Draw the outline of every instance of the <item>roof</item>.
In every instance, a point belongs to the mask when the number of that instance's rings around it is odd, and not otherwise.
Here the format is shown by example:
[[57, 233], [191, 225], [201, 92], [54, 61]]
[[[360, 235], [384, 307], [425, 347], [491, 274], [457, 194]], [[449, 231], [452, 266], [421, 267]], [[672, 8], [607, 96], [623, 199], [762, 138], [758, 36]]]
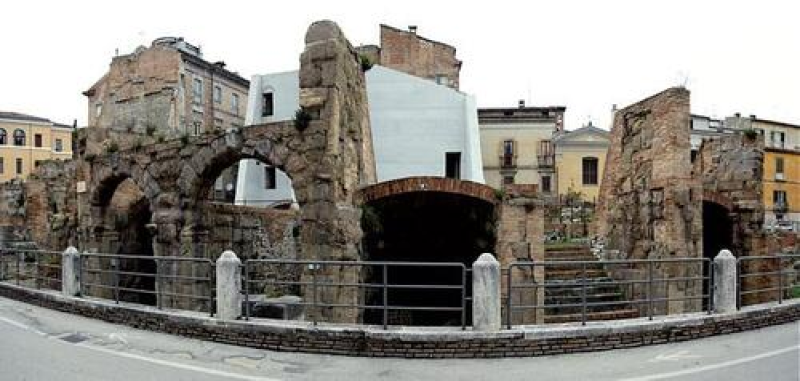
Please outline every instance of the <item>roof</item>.
[[610, 134], [609, 131], [596, 127], [592, 125], [588, 125], [572, 131], [566, 131], [553, 139], [556, 142], [568, 139], [572, 137], [584, 134], [593, 134], [602, 136], [608, 139]]
[[451, 48], [455, 51], [456, 49], [455, 47], [449, 44], [434, 40], [423, 37], [414, 32], [397, 28], [389, 25], [384, 24], [380, 24], [380, 28], [386, 28], [396, 32], [403, 33], [416, 36], [418, 39], [429, 42], [435, 44], [442, 45]]
[[521, 107], [499, 108], [479, 108], [478, 113], [479, 123], [485, 123], [525, 122], [542, 121], [557, 120], [558, 115], [564, 113], [567, 108], [564, 106], [547, 106], [543, 107]]
[[15, 120], [36, 122], [49, 123], [53, 123], [48, 119], [44, 118], [30, 115], [21, 113], [13, 112], [0, 111], [0, 119], [10, 119]]
[[784, 127], [795, 128], [800, 128], [800, 125], [777, 121], [765, 119], [755, 118], [754, 121], [764, 123], [776, 125]]
[[178, 50], [184, 60], [190, 62], [207, 70], [212, 71], [216, 74], [248, 89], [249, 89], [249, 81], [236, 73], [232, 72], [217, 64], [212, 63], [202, 58], [192, 54], [190, 54], [182, 50]]

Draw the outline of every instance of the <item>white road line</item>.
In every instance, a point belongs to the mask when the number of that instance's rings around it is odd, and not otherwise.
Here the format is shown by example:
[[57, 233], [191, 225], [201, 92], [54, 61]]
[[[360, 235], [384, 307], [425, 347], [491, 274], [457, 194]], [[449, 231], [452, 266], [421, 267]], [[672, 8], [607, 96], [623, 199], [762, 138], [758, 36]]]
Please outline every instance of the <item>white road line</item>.
[[[278, 379], [244, 375], [196, 366], [172, 362], [124, 352], [120, 352], [105, 348], [92, 345], [84, 342], [76, 344], [68, 344], [95, 351], [116, 356], [139, 360], [155, 364], [217, 376], [225, 377], [231, 379], [254, 381], [281, 381]], [[15, 327], [52, 339], [55, 338], [49, 336], [45, 333], [28, 326], [22, 323], [2, 317], [0, 317], [0, 321], [4, 322]], [[56, 342], [65, 343], [56, 339]]]
[[762, 359], [777, 356], [786, 353], [800, 350], [800, 345], [798, 345], [763, 353], [756, 355], [714, 364], [692, 368], [671, 372], [652, 375], [623, 379], [618, 381], [642, 381], [661, 380], [699, 373], [722, 368], [729, 367]]

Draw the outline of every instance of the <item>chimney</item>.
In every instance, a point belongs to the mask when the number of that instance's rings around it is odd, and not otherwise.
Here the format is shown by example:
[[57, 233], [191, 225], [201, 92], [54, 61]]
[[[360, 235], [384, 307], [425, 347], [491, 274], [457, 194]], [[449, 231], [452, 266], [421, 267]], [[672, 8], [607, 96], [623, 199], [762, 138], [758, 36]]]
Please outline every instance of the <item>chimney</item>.
[[755, 114], [751, 114], [750, 117], [751, 120], [756, 120], [757, 118]]
[[408, 28], [409, 32], [413, 34], [416, 34], [417, 32], [417, 26], [415, 25], [409, 25]]
[[741, 117], [741, 113], [737, 112], [734, 114], [734, 117], [739, 118]]
[[524, 99], [520, 99], [518, 102], [519, 109], [520, 108], [524, 108], [525, 106], [525, 101]]

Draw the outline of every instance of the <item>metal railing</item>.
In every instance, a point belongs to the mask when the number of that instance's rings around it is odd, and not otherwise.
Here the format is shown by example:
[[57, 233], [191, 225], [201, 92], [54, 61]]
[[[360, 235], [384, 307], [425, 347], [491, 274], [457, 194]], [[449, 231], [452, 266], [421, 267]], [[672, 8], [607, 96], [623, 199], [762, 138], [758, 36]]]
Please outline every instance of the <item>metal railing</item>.
[[80, 257], [80, 283], [81, 295], [92, 296], [113, 300], [117, 303], [123, 301], [157, 306], [160, 310], [166, 307], [179, 309], [196, 310], [200, 305], [213, 317], [215, 309], [215, 263], [211, 259], [176, 257], [165, 257], [138, 255], [82, 253]]
[[17, 249], [2, 249], [0, 252], [0, 280], [12, 280], [18, 285], [22, 285], [39, 289], [43, 288], [57, 290], [61, 290], [61, 264], [62, 256], [61, 252], [41, 250]]
[[[504, 274], [506, 290], [504, 311], [506, 327], [511, 328], [515, 315], [522, 324], [547, 322], [547, 318], [560, 315], [567, 321], [579, 321], [585, 325], [588, 320], [608, 320], [620, 318], [614, 313], [625, 312], [631, 315], [646, 315], [651, 321], [654, 315], [669, 314], [675, 303], [683, 303], [676, 307], [684, 312], [713, 311], [713, 263], [710, 259], [690, 258], [618, 260], [594, 261], [590, 260], [568, 261], [514, 262]], [[679, 275], [669, 276], [670, 271], [664, 265], [682, 264], [682, 270]], [[683, 289], [672, 297], [671, 288]], [[611, 318], [604, 319], [603, 311]], [[548, 279], [543, 279], [546, 269]], [[595, 312], [602, 312], [594, 316], [590, 316]]]
[[[245, 319], [251, 319], [250, 300], [255, 294], [263, 295], [273, 288], [292, 287], [305, 289], [305, 299], [296, 304], [306, 309], [307, 315], [315, 325], [324, 317], [324, 309], [346, 309], [365, 313], [379, 313], [376, 319], [386, 330], [391, 323], [390, 314], [401, 312], [418, 313], [436, 312], [456, 315], [463, 330], [467, 326], [467, 267], [462, 263], [409, 262], [324, 261], [278, 260], [259, 259], [244, 261], [243, 288], [245, 300]], [[396, 281], [395, 275], [400, 271], [435, 272], [440, 280], [459, 279], [454, 282], [430, 282], [424, 284]], [[425, 304], [426, 298], [417, 297], [415, 303], [408, 303], [408, 298], [402, 298], [404, 290], [412, 290], [429, 296], [435, 292], [452, 294], [444, 299], [456, 303]], [[354, 301], [350, 303], [334, 302], [326, 300], [325, 294], [333, 290], [354, 289]], [[274, 276], [262, 276], [266, 274], [288, 273], [293, 271], [300, 275], [292, 279]], [[349, 278], [349, 282], [336, 279]], [[264, 267], [274, 267], [270, 271]], [[433, 279], [438, 277], [427, 277]]]
[[747, 305], [775, 301], [782, 304], [785, 299], [800, 298], [800, 271], [794, 265], [800, 266], [800, 254], [785, 254], [783, 255], [757, 256], [746, 256], [738, 258], [737, 264], [738, 286], [737, 307], [741, 307]]

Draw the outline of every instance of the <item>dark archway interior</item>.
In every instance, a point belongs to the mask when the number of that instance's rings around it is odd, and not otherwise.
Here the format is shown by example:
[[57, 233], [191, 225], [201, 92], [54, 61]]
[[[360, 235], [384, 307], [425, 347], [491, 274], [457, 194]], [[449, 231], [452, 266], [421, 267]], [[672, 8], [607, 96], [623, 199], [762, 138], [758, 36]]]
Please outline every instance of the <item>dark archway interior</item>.
[[[132, 180], [125, 180], [119, 184], [109, 201], [109, 205], [106, 209], [106, 218], [113, 226], [118, 238], [115, 248], [111, 248], [115, 254], [152, 257], [154, 254], [152, 233], [146, 228], [152, 218], [150, 204], [137, 185]], [[152, 305], [156, 305], [155, 285], [156, 261], [151, 259], [132, 258], [118, 260], [118, 268], [121, 273], [118, 278], [120, 288], [119, 297], [123, 301]]]
[[[733, 224], [729, 214], [729, 210], [720, 204], [708, 201], [703, 201], [703, 256], [713, 261], [714, 257], [723, 249], [732, 249], [733, 239]], [[705, 276], [709, 276], [710, 269], [708, 264], [704, 263], [704, 272]], [[708, 294], [708, 284], [704, 281], [704, 294]]]
[[[368, 261], [436, 262], [451, 262], [464, 264], [468, 269], [481, 253], [493, 251], [495, 243], [495, 222], [494, 205], [483, 200], [462, 195], [437, 192], [413, 192], [395, 195], [372, 201], [365, 206], [362, 224], [365, 232], [364, 245]], [[390, 266], [387, 271], [388, 285], [459, 285], [463, 282], [461, 268], [439, 267], [400, 267]], [[433, 290], [429, 286], [421, 289], [407, 288], [390, 288], [387, 292], [389, 306], [424, 307], [460, 307], [462, 302], [461, 289]], [[393, 310], [388, 313], [388, 323], [402, 325], [460, 325], [462, 314], [458, 311], [416, 311]], [[367, 305], [383, 305], [383, 289], [374, 289], [366, 294]], [[363, 321], [370, 324], [380, 324], [383, 320], [383, 312], [379, 310], [366, 310]], [[383, 271], [379, 266], [368, 270], [366, 277], [368, 283], [379, 284], [383, 282]], [[471, 279], [467, 273], [466, 282], [468, 295], [471, 294]], [[469, 304], [467, 310], [467, 321], [471, 320]]]

